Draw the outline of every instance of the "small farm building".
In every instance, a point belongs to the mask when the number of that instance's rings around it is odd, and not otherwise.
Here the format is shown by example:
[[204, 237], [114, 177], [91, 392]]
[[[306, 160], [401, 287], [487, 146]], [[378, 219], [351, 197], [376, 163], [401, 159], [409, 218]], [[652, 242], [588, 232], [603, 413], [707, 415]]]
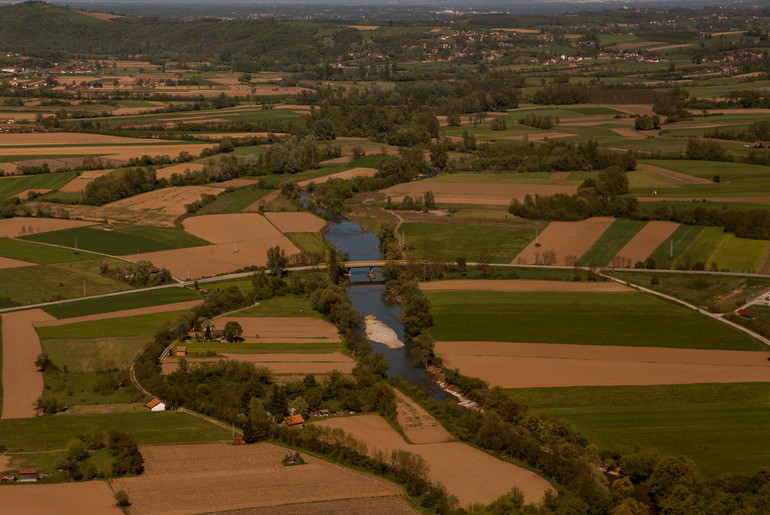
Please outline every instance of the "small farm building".
[[186, 356], [187, 354], [187, 347], [185, 346], [178, 346], [176, 349], [176, 356]]
[[31, 468], [25, 468], [23, 469], [19, 469], [19, 477], [18, 482], [38, 482], [38, 470]]
[[284, 424], [290, 429], [300, 429], [304, 427], [304, 423], [305, 421], [302, 415], [293, 415], [284, 418]]
[[155, 398], [145, 404], [149, 410], [154, 412], [161, 411], [165, 411], [166, 407], [164, 402], [157, 398]]

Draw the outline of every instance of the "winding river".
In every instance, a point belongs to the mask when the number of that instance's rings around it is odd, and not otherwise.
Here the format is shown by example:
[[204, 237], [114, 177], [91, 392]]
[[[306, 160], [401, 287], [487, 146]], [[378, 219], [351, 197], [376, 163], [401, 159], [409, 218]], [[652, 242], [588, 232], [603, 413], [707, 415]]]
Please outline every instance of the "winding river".
[[[381, 296], [386, 290], [384, 283], [370, 281], [367, 275], [368, 269], [354, 269], [348, 290], [353, 306], [363, 316], [372, 315], [395, 331], [401, 341], [406, 341], [403, 326], [400, 321], [401, 308], [399, 304], [386, 303]], [[326, 235], [327, 241], [336, 248], [338, 252], [345, 253], [351, 261], [377, 260], [382, 258], [379, 239], [375, 233], [366, 231], [357, 223], [345, 218], [333, 216], [330, 219], [330, 227]], [[383, 344], [369, 340], [374, 350], [384, 355], [388, 362], [388, 375], [397, 375], [430, 395], [437, 400], [442, 401], [450, 396], [435, 381], [419, 362], [411, 357], [406, 347], [390, 348]]]

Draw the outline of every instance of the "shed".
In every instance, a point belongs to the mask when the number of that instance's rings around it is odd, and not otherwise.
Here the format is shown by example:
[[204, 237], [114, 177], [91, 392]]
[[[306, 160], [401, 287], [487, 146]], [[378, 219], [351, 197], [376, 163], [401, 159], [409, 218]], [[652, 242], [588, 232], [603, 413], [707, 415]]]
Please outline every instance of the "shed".
[[745, 309], [737, 309], [737, 314], [745, 318], [752, 319], [754, 318], [754, 314], [750, 311]]
[[28, 468], [23, 469], [19, 469], [19, 477], [18, 482], [38, 482], [38, 469]]
[[187, 347], [185, 346], [178, 346], [176, 349], [176, 356], [186, 356], [187, 354]]
[[305, 421], [302, 415], [294, 415], [285, 417], [283, 421], [286, 426], [290, 429], [300, 429], [304, 427], [304, 423]]
[[157, 398], [155, 398], [150, 401], [146, 403], [146, 407], [151, 411], [155, 412], [160, 411], [165, 411], [166, 407], [164, 402]]
[[232, 439], [232, 443], [235, 445], [241, 445], [245, 444], [245, 440], [241, 437], [235, 437]]

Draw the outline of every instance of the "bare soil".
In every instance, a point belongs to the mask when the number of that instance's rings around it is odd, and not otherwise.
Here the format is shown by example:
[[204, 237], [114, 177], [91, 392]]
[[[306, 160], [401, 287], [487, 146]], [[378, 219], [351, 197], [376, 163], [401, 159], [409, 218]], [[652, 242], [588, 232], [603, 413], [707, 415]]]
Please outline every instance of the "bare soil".
[[627, 139], [641, 140], [646, 138], [648, 136], [632, 128], [612, 128], [611, 131]]
[[[567, 264], [566, 260], [570, 255], [579, 258], [588, 251], [595, 242], [614, 221], [613, 217], [595, 217], [579, 222], [551, 222], [540, 234], [537, 240], [531, 243], [512, 261], [516, 264], [556, 264], [560, 265]], [[555, 263], [544, 263], [545, 254], [550, 251], [555, 253]]]
[[[106, 145], [113, 144], [117, 145], [136, 144], [140, 143], [157, 145], [159, 140], [113, 136], [97, 134], [83, 133], [68, 133], [64, 132], [48, 133], [39, 133], [33, 133], [3, 134], [2, 140], [0, 140], [0, 147], [10, 147], [40, 145], [50, 146], [61, 145]], [[58, 154], [58, 152], [46, 152], [49, 154]], [[25, 148], [24, 152], [16, 151], [16, 153], [27, 153]]]
[[350, 25], [346, 28], [351, 28], [360, 31], [370, 31], [375, 30], [379, 28], [379, 26], [371, 25]]
[[53, 191], [52, 189], [28, 189], [12, 196], [20, 199], [25, 200], [32, 194], [44, 194]]
[[326, 221], [310, 213], [302, 212], [269, 212], [264, 215], [280, 232], [319, 232], [325, 227]]
[[77, 193], [84, 192], [87, 186], [97, 178], [110, 173], [114, 169], [106, 169], [104, 170], [97, 170], [85, 171], [60, 188], [59, 191], [66, 192], [75, 192]]
[[103, 481], [87, 481], [89, 482], [50, 484], [13, 485], [4, 485], [0, 494], [4, 513], [13, 514], [58, 515], [64, 513], [98, 515], [121, 515], [122, 511], [115, 505], [114, 495], [107, 482]]
[[303, 454], [307, 464], [297, 466], [285, 467], [280, 463], [288, 449], [267, 443], [244, 446], [236, 446], [224, 444], [156, 446], [140, 448], [145, 460], [145, 473], [138, 477], [113, 480], [114, 490], [125, 489], [132, 502], [131, 511], [133, 515], [154, 514], [193, 514], [311, 502], [401, 495], [401, 490], [386, 481]]
[[644, 227], [619, 251], [613, 260], [622, 260], [633, 264], [646, 259], [679, 227], [679, 223], [662, 221], [651, 221]]
[[1, 419], [24, 418], [35, 416], [35, 409], [36, 401], [43, 391], [43, 379], [42, 374], [34, 365], [35, 360], [42, 350], [39, 338], [32, 322], [40, 321], [53, 320], [52, 316], [39, 309], [29, 310], [2, 314], [2, 343], [3, 347], [2, 366], [3, 401]]
[[389, 496], [384, 497], [351, 499], [305, 503], [295, 503], [278, 506], [246, 509], [228, 513], [231, 515], [306, 515], [310, 513], [314, 515], [337, 515], [341, 513], [360, 514], [367, 514], [386, 513], [390, 515], [417, 515], [421, 512], [416, 511], [403, 497]]
[[35, 266], [36, 264], [10, 258], [0, 256], [0, 269], [16, 268], [20, 267], [31, 266]]
[[536, 503], [541, 501], [546, 491], [551, 489], [550, 484], [544, 479], [532, 472], [516, 465], [498, 459], [468, 445], [456, 442], [433, 443], [418, 445], [409, 444], [379, 415], [365, 415], [360, 416], [328, 419], [314, 423], [330, 427], [341, 428], [366, 444], [371, 456], [378, 450], [388, 452], [398, 449], [418, 454], [426, 460], [430, 467], [429, 474], [432, 480], [443, 484], [451, 494], [457, 496], [462, 506], [467, 506], [473, 503], [490, 503], [509, 491], [515, 485], [523, 491], [526, 503]]
[[0, 219], [0, 237], [16, 237], [65, 229], [94, 225], [93, 222], [73, 220], [46, 218], [22, 217]]
[[464, 374], [486, 380], [491, 384], [509, 388], [580, 386], [635, 385], [745, 382], [770, 382], [770, 371], [766, 352], [699, 350], [695, 349], [652, 348], [497, 342], [436, 342], [436, 352], [452, 367], [457, 367]]
[[331, 324], [319, 318], [309, 317], [221, 317], [212, 320], [216, 328], [224, 328], [227, 322], [232, 321], [238, 322], [243, 330], [242, 338], [246, 342], [261, 343], [335, 343], [341, 341], [336, 328]]
[[582, 282], [535, 280], [443, 280], [420, 283], [420, 288], [425, 291], [463, 291], [467, 290], [486, 291], [520, 291], [543, 292], [614, 292], [635, 291], [630, 288], [614, 281], [600, 282]]
[[513, 199], [523, 200], [526, 195], [552, 195], [558, 193], [571, 195], [577, 193], [577, 186], [498, 183], [453, 183], [422, 181], [416, 181], [392, 186], [381, 191], [389, 196], [396, 202], [401, 201], [406, 194], [414, 198], [423, 196], [426, 191], [432, 191], [437, 203], [452, 203], [490, 205], [509, 205]]
[[106, 207], [125, 208], [144, 213], [148, 212], [174, 216], [180, 216], [186, 212], [185, 205], [200, 200], [202, 193], [216, 195], [221, 193], [221, 189], [208, 186], [181, 186], [160, 189], [137, 195], [107, 204]]
[[397, 419], [405, 434], [411, 443], [416, 444], [438, 443], [452, 441], [453, 437], [441, 425], [437, 420], [418, 404], [399, 390], [394, 389], [397, 399]]

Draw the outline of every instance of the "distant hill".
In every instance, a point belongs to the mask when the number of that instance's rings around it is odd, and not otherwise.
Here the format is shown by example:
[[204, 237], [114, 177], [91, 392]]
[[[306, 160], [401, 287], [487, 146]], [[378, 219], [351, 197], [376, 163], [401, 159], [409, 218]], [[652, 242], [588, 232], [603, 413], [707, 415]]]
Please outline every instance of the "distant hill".
[[94, 57], [101, 56], [140, 56], [146, 58], [169, 58], [183, 60], [200, 60], [217, 59], [230, 62], [239, 60], [262, 61], [267, 65], [274, 60], [293, 61], [299, 64], [314, 64], [322, 60], [324, 48], [313, 41], [316, 28], [300, 27], [268, 20], [237, 20], [227, 21], [208, 19], [176, 21], [147, 18], [121, 17], [105, 20], [64, 7], [42, 2], [27, 2], [0, 8], [0, 48], [28, 53], [52, 52]]

